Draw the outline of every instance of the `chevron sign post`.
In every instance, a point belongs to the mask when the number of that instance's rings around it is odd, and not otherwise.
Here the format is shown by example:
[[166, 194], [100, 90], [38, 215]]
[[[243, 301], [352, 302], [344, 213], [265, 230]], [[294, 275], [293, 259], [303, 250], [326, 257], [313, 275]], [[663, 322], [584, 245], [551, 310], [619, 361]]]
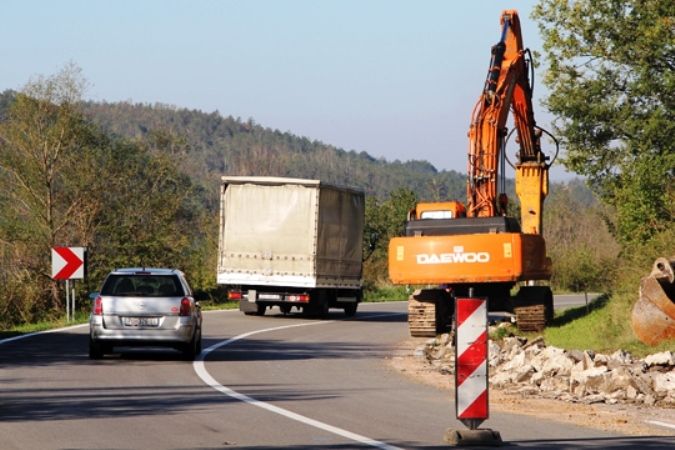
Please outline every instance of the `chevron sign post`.
[[85, 279], [85, 260], [86, 248], [82, 247], [55, 247], [51, 249], [52, 269], [52, 279], [57, 280], [65, 280], [66, 308], [66, 321], [68, 322], [74, 319], [76, 305], [75, 304], [75, 289], [70, 287], [70, 280], [81, 279]]
[[472, 430], [477, 429], [480, 424], [489, 417], [488, 404], [488, 376], [487, 372], [488, 338], [487, 298], [457, 298], [456, 303], [456, 366], [455, 374], [456, 402], [456, 417], [465, 425]]

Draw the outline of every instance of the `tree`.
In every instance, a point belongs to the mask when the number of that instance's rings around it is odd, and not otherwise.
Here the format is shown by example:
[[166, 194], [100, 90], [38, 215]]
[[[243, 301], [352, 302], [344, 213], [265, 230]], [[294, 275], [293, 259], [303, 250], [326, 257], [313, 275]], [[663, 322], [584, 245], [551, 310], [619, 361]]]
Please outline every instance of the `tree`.
[[617, 212], [617, 236], [623, 244], [642, 244], [658, 233], [674, 225], [668, 204], [673, 198], [675, 171], [675, 116], [675, 2], [662, 0], [541, 0], [533, 12], [533, 17], [538, 20], [549, 65], [544, 82], [551, 91], [544, 104], [558, 117], [555, 127], [566, 149], [563, 161], [567, 168], [587, 177], [593, 187]]
[[89, 251], [89, 289], [94, 290], [107, 272], [115, 267], [142, 266], [178, 267], [187, 272], [198, 289], [209, 283], [206, 273], [212, 274], [215, 263], [215, 245], [207, 238], [215, 233], [218, 220], [206, 213], [208, 194], [178, 169], [179, 157], [187, 150], [184, 142], [165, 133], [145, 142], [108, 136], [88, 120], [80, 111], [81, 88], [85, 84], [77, 67], [69, 65], [56, 75], [37, 79], [15, 95], [0, 123], [0, 270], [3, 294], [0, 298], [0, 327], [12, 323], [25, 322], [57, 315], [62, 304], [58, 286], [50, 277], [49, 248], [57, 245], [86, 246]]
[[607, 225], [610, 214], [602, 209], [602, 205], [593, 199], [584, 200], [580, 188], [581, 180], [574, 180], [567, 183], [557, 185], [547, 200], [544, 219], [545, 223], [544, 234], [547, 245], [547, 251], [553, 262], [553, 275], [550, 283], [557, 289], [576, 291], [588, 289], [607, 291], [611, 284], [619, 248]]
[[[389, 242], [391, 238], [404, 235], [408, 211], [413, 208], [417, 200], [415, 194], [410, 189], [400, 188], [391, 193], [388, 199], [379, 202], [376, 197], [370, 196], [366, 197], [364, 238], [364, 254], [369, 256], [364, 265], [364, 277], [367, 289], [376, 285], [386, 283], [388, 279], [387, 259]], [[371, 254], [371, 244], [375, 244]], [[377, 238], [373, 242], [373, 237]]]
[[78, 230], [77, 223], [86, 227], [94, 213], [88, 200], [88, 191], [77, 187], [90, 173], [85, 170], [81, 176], [80, 171], [87, 167], [89, 149], [96, 146], [95, 138], [89, 125], [78, 111], [77, 105], [86, 84], [78, 68], [70, 63], [54, 76], [37, 78], [26, 85], [22, 92], [17, 94], [0, 129], [0, 204], [3, 210], [3, 218], [0, 222], [0, 240], [11, 247], [16, 258], [14, 266], [28, 270], [16, 272], [25, 278], [27, 272], [35, 276], [31, 281], [41, 290], [51, 293], [40, 307], [47, 309], [60, 306], [57, 284], [49, 279], [50, 271], [48, 265], [49, 249], [57, 245], [69, 244]]

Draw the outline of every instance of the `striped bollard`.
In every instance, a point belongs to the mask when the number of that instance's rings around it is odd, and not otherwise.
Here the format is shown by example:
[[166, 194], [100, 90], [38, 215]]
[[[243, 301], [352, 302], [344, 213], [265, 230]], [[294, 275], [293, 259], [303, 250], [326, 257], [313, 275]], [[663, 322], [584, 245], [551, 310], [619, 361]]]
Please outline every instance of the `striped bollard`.
[[455, 387], [456, 395], [456, 418], [471, 430], [477, 429], [480, 424], [489, 417], [488, 398], [488, 375], [487, 371], [488, 341], [487, 298], [456, 298], [456, 353]]

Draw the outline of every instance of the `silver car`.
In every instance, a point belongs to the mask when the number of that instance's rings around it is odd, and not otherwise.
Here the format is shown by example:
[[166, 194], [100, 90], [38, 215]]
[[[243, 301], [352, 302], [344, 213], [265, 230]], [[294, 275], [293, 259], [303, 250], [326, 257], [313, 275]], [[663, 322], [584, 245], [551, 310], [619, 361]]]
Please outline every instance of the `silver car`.
[[106, 277], [100, 292], [94, 299], [90, 319], [89, 358], [98, 359], [106, 353], [112, 352], [114, 346], [170, 346], [182, 351], [185, 359], [192, 360], [201, 352], [201, 338], [202, 316], [199, 304], [194, 300], [190, 287], [181, 271], [173, 269], [128, 268], [115, 270]]

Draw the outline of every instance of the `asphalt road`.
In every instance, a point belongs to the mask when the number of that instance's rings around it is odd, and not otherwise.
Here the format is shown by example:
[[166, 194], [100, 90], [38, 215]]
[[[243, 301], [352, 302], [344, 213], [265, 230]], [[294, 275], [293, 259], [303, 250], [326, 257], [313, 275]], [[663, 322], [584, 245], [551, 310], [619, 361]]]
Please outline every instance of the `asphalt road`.
[[[346, 321], [339, 311], [331, 312], [331, 320], [323, 321], [273, 314], [263, 317], [247, 317], [236, 311], [206, 313], [205, 317], [203, 361], [185, 362], [172, 350], [125, 349], [98, 362], [87, 359], [87, 327], [79, 327], [0, 344], [0, 449], [102, 448], [122, 449], [133, 448], [265, 449], [282, 448], [311, 449], [433, 449], [448, 448], [441, 441], [446, 428], [464, 428], [454, 420], [454, 403], [447, 393], [412, 381], [389, 368], [384, 361], [407, 335], [405, 302], [363, 305], [355, 319]], [[673, 448], [675, 440], [664, 437], [631, 438], [519, 415], [494, 413], [483, 426], [498, 430], [510, 446], [521, 448], [562, 449], [570, 448], [655, 449]]]
[[589, 304], [600, 297], [600, 294], [594, 293], [588, 293], [587, 297], [582, 293], [580, 294], [577, 293], [573, 294], [558, 294], [554, 296], [554, 305], [555, 309], [564, 309], [572, 307], [576, 307], [585, 305], [588, 300]]

